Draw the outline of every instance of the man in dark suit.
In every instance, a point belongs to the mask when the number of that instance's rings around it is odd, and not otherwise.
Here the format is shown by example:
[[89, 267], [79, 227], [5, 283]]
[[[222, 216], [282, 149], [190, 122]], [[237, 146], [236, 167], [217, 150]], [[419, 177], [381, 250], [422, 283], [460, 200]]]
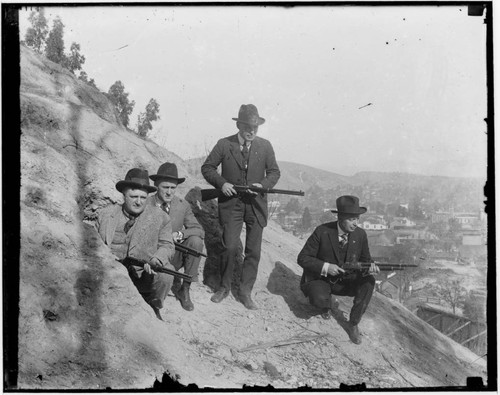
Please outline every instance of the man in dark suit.
[[[152, 269], [157, 266], [161, 266], [174, 269], [170, 262], [174, 252], [174, 245], [172, 239], [172, 230], [169, 216], [159, 208], [145, 205], [148, 194], [157, 190], [150, 183], [147, 171], [135, 168], [127, 172], [125, 179], [116, 183], [116, 189], [122, 193], [124, 201], [123, 205], [111, 205], [104, 208], [99, 214], [97, 222], [97, 230], [104, 242], [121, 263], [128, 269], [129, 275], [134, 284], [147, 303], [152, 307], [157, 317], [161, 320], [160, 310], [173, 281], [172, 276], [164, 273], [157, 273]], [[148, 262], [143, 266], [136, 266], [128, 261], [128, 257]]]
[[[186, 178], [179, 178], [178, 173], [177, 166], [173, 163], [166, 162], [159, 167], [157, 174], [150, 176], [157, 188], [157, 193], [153, 196], [149, 196], [147, 204], [159, 207], [170, 216], [174, 241], [181, 243], [187, 247], [201, 252], [203, 248], [204, 230], [195, 217], [189, 203], [176, 195], [177, 185], [184, 182]], [[192, 276], [192, 280], [183, 280], [181, 286], [181, 280], [175, 276], [173, 281], [172, 291], [185, 310], [190, 311], [194, 310], [194, 305], [190, 297], [190, 290], [191, 282], [198, 282], [198, 272], [201, 257], [196, 257], [176, 250], [172, 262], [171, 262], [177, 271], [184, 267], [184, 273]]]
[[[208, 156], [201, 168], [202, 175], [211, 185], [222, 190], [224, 196], [218, 199], [219, 221], [223, 229], [223, 242], [226, 249], [221, 260], [221, 285], [211, 299], [215, 304], [220, 302], [229, 294], [239, 240], [244, 222], [246, 227], [245, 257], [243, 263], [238, 297], [247, 309], [258, 309], [251, 297], [251, 292], [256, 279], [260, 257], [263, 228], [267, 225], [267, 198], [265, 194], [259, 194], [251, 192], [238, 194], [234, 189], [233, 185], [250, 185], [268, 188], [273, 188], [280, 176], [280, 171], [276, 161], [274, 151], [269, 141], [256, 136], [259, 127], [266, 121], [259, 116], [257, 108], [251, 104], [240, 106], [238, 118], [231, 118], [236, 121], [238, 133], [219, 140]], [[221, 175], [217, 171], [219, 164], [222, 168]]]
[[348, 273], [342, 268], [345, 263], [371, 262], [367, 236], [365, 231], [357, 226], [360, 214], [366, 213], [366, 207], [359, 207], [359, 199], [354, 196], [340, 196], [336, 201], [338, 210], [332, 210], [333, 213], [338, 213], [338, 221], [323, 224], [317, 227], [304, 246], [298, 256], [298, 263], [304, 270], [301, 280], [301, 289], [312, 305], [322, 309], [322, 317], [328, 320], [336, 311], [336, 305], [331, 306], [331, 294], [354, 297], [348, 325], [348, 331], [351, 341], [359, 345], [361, 341], [358, 325], [370, 301], [375, 285], [375, 278], [370, 274], [378, 273], [379, 269], [375, 264], [371, 264], [368, 275], [359, 271]]

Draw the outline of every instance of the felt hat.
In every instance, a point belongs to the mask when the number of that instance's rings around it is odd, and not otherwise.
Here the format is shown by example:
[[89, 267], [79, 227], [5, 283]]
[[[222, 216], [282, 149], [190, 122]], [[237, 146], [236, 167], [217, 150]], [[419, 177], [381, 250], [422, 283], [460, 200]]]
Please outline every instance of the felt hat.
[[257, 126], [262, 125], [265, 121], [265, 119], [259, 116], [258, 111], [255, 105], [251, 104], [243, 105], [245, 104], [241, 105], [239, 110], [238, 117], [232, 119], [236, 121], [253, 126]]
[[158, 189], [155, 187], [150, 185], [150, 183], [147, 170], [137, 168], [133, 168], [126, 173], [125, 180], [120, 181], [116, 184], [116, 188], [120, 193], [127, 187], [135, 189], [145, 189], [149, 193], [154, 192]]
[[151, 175], [150, 178], [154, 181], [171, 180], [175, 180], [179, 184], [184, 182], [186, 178], [179, 178], [178, 173], [177, 166], [173, 163], [166, 162], [159, 167], [157, 174]]
[[331, 209], [332, 213], [345, 214], [359, 215], [364, 213], [368, 210], [364, 207], [359, 207], [359, 198], [355, 196], [349, 195], [344, 195], [336, 199], [337, 210], [332, 210]]

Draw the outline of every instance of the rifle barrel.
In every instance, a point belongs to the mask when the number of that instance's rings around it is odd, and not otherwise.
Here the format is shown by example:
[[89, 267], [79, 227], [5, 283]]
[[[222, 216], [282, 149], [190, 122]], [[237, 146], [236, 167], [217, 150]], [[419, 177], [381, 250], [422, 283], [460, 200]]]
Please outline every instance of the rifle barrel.
[[195, 250], [182, 244], [178, 242], [174, 242], [175, 248], [178, 251], [192, 255], [198, 257], [200, 256], [207, 257], [207, 255], [200, 251]]
[[[159, 272], [172, 275], [172, 276], [187, 280], [192, 280], [192, 276], [184, 273], [178, 272], [175, 270], [169, 269], [165, 267], [157, 266], [154, 267], [152, 267], [153, 272], [154, 271]], [[130, 257], [126, 257], [123, 261], [123, 262], [126, 266], [127, 263], [134, 266], [138, 266], [142, 267], [146, 264], [148, 263], [148, 262], [138, 259]]]

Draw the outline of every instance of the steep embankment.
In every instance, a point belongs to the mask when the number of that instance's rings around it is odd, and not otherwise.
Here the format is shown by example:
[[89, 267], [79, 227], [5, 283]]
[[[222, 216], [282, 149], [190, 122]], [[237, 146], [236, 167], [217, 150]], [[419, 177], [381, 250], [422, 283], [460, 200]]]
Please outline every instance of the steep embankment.
[[[417, 318], [400, 305], [380, 295], [375, 295], [361, 326], [364, 342], [359, 346], [353, 345], [338, 322], [322, 320], [310, 307], [298, 288], [300, 271], [295, 262], [303, 242], [284, 232], [273, 222], [265, 229], [261, 265], [255, 289], [255, 299], [262, 309], [248, 312], [231, 295], [220, 304], [210, 303], [211, 288], [200, 283], [193, 286], [194, 311], [187, 313], [170, 295], [163, 315], [167, 322], [158, 321], [134, 288], [124, 268], [115, 261], [90, 224], [99, 208], [121, 198], [113, 186], [132, 167], [142, 166], [153, 173], [163, 161], [175, 161], [182, 175], [188, 174], [186, 165], [172, 153], [123, 129], [117, 124], [111, 106], [101, 93], [77, 80], [68, 72], [22, 48], [21, 54], [22, 162], [19, 348], [19, 389], [147, 389], [167, 371], [183, 385], [194, 383], [201, 387], [240, 388], [245, 384], [293, 388], [304, 385], [320, 388], [338, 388], [340, 384], [365, 384], [369, 388], [396, 388], [464, 385], [467, 376], [486, 376], [484, 362], [467, 349], [456, 344]], [[200, 204], [196, 200], [195, 179], [189, 178], [179, 192], [182, 196], [188, 192], [196, 214], [206, 228], [209, 259], [202, 263], [205, 275], [210, 261], [216, 262], [218, 230], [213, 202]], [[343, 298], [340, 308], [349, 311], [351, 299]], [[266, 342], [275, 342], [249, 350], [249, 346]]]

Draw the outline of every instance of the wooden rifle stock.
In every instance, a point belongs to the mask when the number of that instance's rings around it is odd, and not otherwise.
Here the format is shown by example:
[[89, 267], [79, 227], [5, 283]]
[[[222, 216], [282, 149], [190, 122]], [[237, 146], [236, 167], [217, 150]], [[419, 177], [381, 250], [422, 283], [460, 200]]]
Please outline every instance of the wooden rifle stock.
[[[302, 191], [287, 190], [266, 188], [261, 187], [240, 185], [233, 185], [233, 188], [240, 194], [244, 193], [248, 193], [248, 191], [265, 194], [283, 194], [300, 196], [304, 196], [306, 194]], [[225, 196], [220, 189], [202, 189], [201, 191], [202, 201], [210, 200], [216, 198], [224, 197]]]
[[[178, 272], [177, 271], [160, 266], [151, 266], [153, 271], [169, 274], [175, 277], [178, 277], [182, 279], [190, 281], [192, 280], [192, 276], [184, 273]], [[131, 265], [135, 266], [144, 267], [144, 265], [150, 263], [145, 261], [138, 259], [130, 257], [126, 257], [123, 261], [123, 264], [126, 266]]]

